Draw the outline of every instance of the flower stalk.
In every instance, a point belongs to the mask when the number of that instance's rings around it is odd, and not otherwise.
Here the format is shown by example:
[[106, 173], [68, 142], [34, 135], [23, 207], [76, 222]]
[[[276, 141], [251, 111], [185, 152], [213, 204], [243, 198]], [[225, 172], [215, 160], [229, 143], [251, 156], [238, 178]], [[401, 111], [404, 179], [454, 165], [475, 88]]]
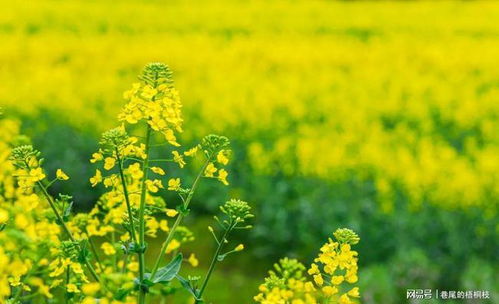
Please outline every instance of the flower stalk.
[[[145, 216], [146, 194], [147, 187], [146, 182], [148, 178], [148, 172], [149, 154], [151, 134], [151, 129], [149, 125], [147, 125], [145, 144], [145, 153], [146, 157], [143, 163], [143, 175], [141, 185], [140, 203], [139, 210], [139, 244], [140, 248], [138, 253], [139, 269], [139, 279], [142, 284], [144, 279], [145, 269], [145, 252], [146, 248], [145, 239]], [[144, 304], [147, 290], [142, 286], [140, 286], [139, 295], [139, 304]]]
[[[71, 241], [76, 243], [76, 241], [72, 234], [65, 223], [62, 217], [55, 206], [55, 205], [52, 198], [47, 191], [47, 190], [40, 181], [37, 181], [37, 184], [42, 191], [43, 194], [48, 202], [56, 217], [59, 224], [61, 225]], [[94, 279], [98, 282], [100, 281], [98, 276], [95, 270], [91, 264], [88, 260], [89, 259], [85, 259], [85, 264]], [[29, 168], [29, 164], [26, 164], [27, 168]], [[78, 243], [78, 247], [81, 251], [81, 249]]]
[[[180, 212], [177, 217], [171, 229], [170, 230], [166, 239], [163, 243], [151, 273], [151, 275], [153, 278], [158, 269], [166, 249], [172, 240], [177, 228], [183, 220], [184, 216], [184, 212]], [[212, 153], [207, 159], [195, 179], [187, 197], [185, 201], [182, 206], [182, 210], [186, 210], [189, 206], [195, 191], [197, 188], [200, 180], [207, 166], [211, 160], [212, 156]]]

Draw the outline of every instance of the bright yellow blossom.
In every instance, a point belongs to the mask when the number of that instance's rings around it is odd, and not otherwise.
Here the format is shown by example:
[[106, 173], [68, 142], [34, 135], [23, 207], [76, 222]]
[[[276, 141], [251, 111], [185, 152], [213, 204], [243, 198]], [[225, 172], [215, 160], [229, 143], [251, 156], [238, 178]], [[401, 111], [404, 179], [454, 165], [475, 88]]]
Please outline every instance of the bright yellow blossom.
[[166, 215], [169, 217], [175, 217], [178, 213], [178, 211], [174, 209], [167, 209], [166, 211]]
[[30, 170], [29, 174], [33, 181], [36, 182], [44, 179], [46, 176], [44, 173], [42, 168], [40, 167], [38, 167], [38, 168]]
[[218, 172], [218, 180], [220, 180], [225, 186], [229, 185], [228, 180], [227, 182], [228, 172], [224, 169], [220, 169]]
[[105, 243], [102, 243], [101, 247], [103, 251], [106, 255], [112, 255], [116, 254], [116, 248], [115, 250], [114, 246], [107, 242], [103, 242]]
[[217, 162], [223, 165], [227, 165], [229, 161], [228, 156], [227, 158], [225, 150], [221, 150], [217, 155]]
[[91, 164], [92, 163], [96, 163], [97, 161], [101, 161], [103, 159], [103, 155], [100, 153], [97, 152], [92, 154], [92, 159], [90, 159]]
[[184, 167], [186, 163], [181, 155], [176, 151], [172, 151], [174, 163], [175, 162], [180, 166], [178, 167], [182, 168]]
[[96, 172], [94, 176], [90, 178], [90, 181], [93, 187], [97, 185], [98, 183], [102, 182], [102, 175], [100, 171], [101, 170], [96, 169]]
[[104, 168], [105, 170], [109, 170], [113, 168], [114, 167], [116, 163], [116, 159], [112, 157], [106, 157], [104, 160]]
[[68, 180], [69, 178], [69, 176], [61, 169], [57, 169], [56, 174], [57, 179], [62, 180]]
[[181, 244], [180, 243], [178, 240], [174, 239], [168, 244], [168, 245], [165, 251], [166, 254], [168, 254], [175, 250], [179, 248]]
[[188, 262], [192, 265], [190, 266], [197, 267], [199, 264], [199, 262], [195, 255], [193, 253], [189, 255]]
[[213, 163], [210, 162], [206, 167], [204, 173], [205, 176], [208, 177], [213, 177], [215, 172], [217, 172], [217, 168], [215, 167]]
[[71, 283], [66, 285], [66, 290], [70, 293], [79, 293], [80, 291], [76, 285]]
[[155, 173], [161, 175], [165, 175], [165, 172], [162, 168], [158, 167], [151, 167], [151, 170]]
[[177, 178], [173, 179], [173, 178], [168, 181], [168, 190], [175, 191], [181, 190], [180, 189], [181, 185], [180, 178]]

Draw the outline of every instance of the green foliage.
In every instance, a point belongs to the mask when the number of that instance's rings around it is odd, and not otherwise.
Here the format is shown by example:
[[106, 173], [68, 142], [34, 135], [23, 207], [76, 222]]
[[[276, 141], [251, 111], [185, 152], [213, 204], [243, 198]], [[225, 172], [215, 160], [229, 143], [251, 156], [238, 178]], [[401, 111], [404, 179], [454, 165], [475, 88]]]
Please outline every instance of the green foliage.
[[150, 278], [150, 274], [146, 274], [145, 278], [150, 280], [153, 283], [166, 283], [172, 281], [178, 274], [180, 270], [182, 262], [183, 259], [182, 254], [179, 254], [174, 257], [170, 263], [164, 266], [159, 268], [153, 278]]

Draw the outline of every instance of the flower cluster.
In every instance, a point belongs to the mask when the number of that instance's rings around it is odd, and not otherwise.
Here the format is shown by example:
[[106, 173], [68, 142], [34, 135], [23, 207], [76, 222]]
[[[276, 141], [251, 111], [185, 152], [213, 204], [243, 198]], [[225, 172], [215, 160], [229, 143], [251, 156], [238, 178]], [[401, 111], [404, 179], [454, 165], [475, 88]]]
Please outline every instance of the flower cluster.
[[179, 146], [175, 132], [182, 132], [181, 104], [178, 92], [173, 85], [172, 73], [169, 67], [161, 63], [151, 63], [145, 67], [142, 73], [139, 77], [142, 81], [134, 84], [132, 88], [124, 93], [124, 97], [128, 102], [119, 115], [119, 121], [125, 121], [130, 124], [136, 124], [142, 120], [146, 121], [152, 129], [161, 133], [169, 143], [175, 146]]
[[[176, 134], [182, 132], [181, 104], [173, 84], [171, 72], [167, 65], [155, 63], [146, 66], [132, 90], [125, 93], [126, 104], [120, 116], [123, 125], [103, 133], [97, 150], [89, 161], [98, 167], [89, 181], [93, 188], [103, 185], [105, 191], [88, 213], [75, 214], [73, 197], [66, 194], [50, 195], [54, 183], [71, 179], [61, 168], [53, 172], [44, 171], [42, 155], [22, 137], [17, 136], [19, 125], [13, 121], [0, 120], [3, 131], [0, 135], [0, 234], [0, 304], [8, 300], [14, 303], [30, 301], [45, 302], [50, 299], [63, 299], [72, 303], [144, 304], [147, 296], [165, 296], [176, 292], [170, 283], [177, 276], [183, 261], [195, 267], [200, 263], [192, 251], [184, 261], [181, 245], [195, 239], [193, 233], [181, 223], [189, 210], [191, 200], [202, 177], [215, 178], [227, 186], [227, 171], [220, 167], [228, 165], [230, 155], [229, 141], [225, 136], [208, 135], [198, 145], [184, 151], [179, 150]], [[229, 215], [230, 230], [248, 228], [239, 226], [252, 216], [248, 204], [238, 200], [231, 200], [221, 210]], [[201, 150], [204, 162], [190, 187], [183, 187], [179, 177], [166, 178], [170, 172], [187, 167], [187, 158], [196, 158]], [[152, 254], [157, 256], [155, 264], [145, 259], [149, 239], [165, 237], [161, 251]], [[180, 201], [172, 207], [168, 206], [163, 198], [164, 191], [175, 191]], [[141, 126], [145, 127], [145, 136], [132, 136], [127, 129], [138, 132]], [[172, 262], [162, 266], [166, 256], [173, 256]], [[242, 250], [244, 246], [240, 245], [225, 255]], [[167, 155], [155, 159], [153, 155]]]
[[336, 240], [329, 239], [327, 243], [322, 246], [319, 254], [307, 271], [311, 279], [304, 278], [302, 273], [306, 268], [295, 260], [284, 259], [274, 266], [276, 271], [270, 271], [269, 276], [260, 287], [260, 293], [253, 299], [257, 302], [265, 304], [310, 303], [352, 304], [357, 303], [353, 300], [360, 297], [359, 288], [352, 285], [358, 281], [357, 252], [351, 249], [351, 245], [357, 244], [360, 239], [356, 233], [349, 229], [338, 229], [333, 234]]
[[269, 277], [265, 278], [265, 283], [260, 285], [259, 288], [260, 293], [254, 297], [254, 300], [259, 303], [266, 304], [284, 304], [288, 303], [299, 304], [316, 304], [318, 302], [315, 296], [316, 290], [312, 282], [308, 281], [304, 275], [305, 266], [297, 260], [293, 259], [284, 258], [274, 265], [274, 270], [269, 271]]
[[[0, 119], [0, 183], [0, 303], [5, 303], [6, 299], [23, 300], [24, 294], [31, 293], [34, 301], [41, 301], [54, 298], [54, 291], [61, 282], [50, 277], [50, 265], [59, 253], [59, 249], [62, 245], [61, 240], [62, 231], [60, 225], [56, 224], [50, 214], [45, 200], [34, 192], [35, 183], [43, 181], [46, 173], [40, 168], [39, 152], [31, 147], [25, 137], [19, 135], [19, 122], [6, 119]], [[12, 151], [11, 146], [21, 145]], [[75, 269], [82, 270], [75, 264]]]

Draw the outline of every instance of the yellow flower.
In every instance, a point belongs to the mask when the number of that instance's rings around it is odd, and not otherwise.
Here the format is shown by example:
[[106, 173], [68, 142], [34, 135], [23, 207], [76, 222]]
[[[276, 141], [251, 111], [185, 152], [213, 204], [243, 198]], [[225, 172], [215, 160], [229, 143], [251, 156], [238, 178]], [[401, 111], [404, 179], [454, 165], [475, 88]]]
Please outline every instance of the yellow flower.
[[350, 299], [347, 294], [343, 294], [340, 298], [339, 300], [339, 304], [354, 304], [354, 302], [350, 300]]
[[206, 167], [205, 172], [204, 170], [204, 175], [207, 177], [213, 177], [217, 170], [217, 169], [214, 165], [214, 164], [210, 162]]
[[18, 228], [23, 229], [27, 227], [30, 223], [29, 224], [29, 220], [24, 213], [20, 213], [16, 215], [15, 220], [15, 224]]
[[20, 285], [21, 285], [20, 278], [19, 276], [14, 276], [16, 277], [12, 277], [8, 279], [10, 285], [14, 287], [16, 287]]
[[38, 287], [38, 292], [42, 295], [48, 298], [48, 299], [52, 299], [53, 297], [53, 296], [50, 292], [49, 286], [43, 284], [39, 286]]
[[243, 244], [239, 244], [239, 245], [235, 247], [234, 251], [238, 252], [244, 250], [244, 246]]
[[56, 174], [57, 179], [62, 180], [68, 180], [69, 178], [69, 177], [66, 173], [61, 170], [63, 169], [57, 169]]
[[166, 215], [169, 217], [175, 217], [178, 213], [179, 212], [174, 209], [167, 209], [166, 211]]
[[146, 180], [146, 184], [147, 188], [150, 192], [154, 193], [158, 192], [160, 188], [163, 188], [163, 186], [160, 180], [156, 180], [150, 181], [152, 180]]
[[165, 172], [162, 168], [158, 167], [151, 167], [151, 170], [155, 173], [161, 175], [165, 175]]
[[90, 183], [91, 181], [92, 187], [93, 187], [102, 182], [102, 175], [100, 171], [101, 170], [96, 169], [96, 172], [94, 176], [90, 178]]
[[66, 285], [67, 292], [72, 293], [79, 293], [80, 291], [76, 285], [71, 283]]
[[109, 170], [113, 168], [115, 166], [116, 160], [114, 158], [110, 157], [106, 157], [104, 161], [104, 168], [105, 170]]
[[103, 251], [105, 255], [114, 255], [116, 252], [116, 248], [115, 250], [114, 246], [107, 242], [104, 242], [101, 246], [101, 248]]
[[199, 148], [197, 145], [196, 147], [194, 147], [184, 152], [184, 155], [190, 157], [194, 156], [197, 152]]
[[225, 153], [226, 153], [225, 150], [221, 150], [217, 155], [217, 162], [223, 165], [227, 165], [229, 161], [229, 160]]
[[347, 294], [349, 295], [349, 296], [358, 298], [360, 297], [359, 288], [357, 287], [352, 288]]
[[9, 219], [9, 214], [6, 210], [2, 209], [0, 209], [0, 224], [2, 224], [6, 223]]
[[148, 85], [146, 85], [145, 87], [144, 85], [142, 92], [142, 96], [147, 99], [152, 99], [158, 92], [157, 90]]
[[176, 141], [176, 137], [172, 129], [166, 129], [162, 132], [165, 138], [168, 142], [169, 143], [174, 146], [180, 146], [180, 144]]
[[37, 167], [38, 167], [39, 163], [38, 160], [34, 155], [32, 158], [31, 156], [29, 160], [28, 161], [28, 166], [32, 168]]
[[43, 172], [42, 168], [40, 167], [38, 167], [38, 168], [30, 170], [29, 174], [33, 181], [36, 182], [44, 179], [46, 175]]
[[132, 177], [132, 178], [137, 180], [142, 178], [143, 176], [143, 172], [139, 163], [134, 163], [128, 167], [128, 171]]
[[179, 168], [183, 168], [186, 163], [181, 155], [176, 151], [172, 151], [174, 163], [175, 162], [181, 167]]
[[195, 255], [195, 253], [194, 255], [193, 253], [189, 256], [188, 261], [193, 267], [197, 267], [199, 264], [199, 262]]
[[103, 159], [103, 155], [100, 153], [93, 153], [92, 155], [92, 159], [90, 159], [90, 162], [93, 163], [98, 162], [96, 161], [101, 161]]
[[[61, 279], [55, 279], [57, 280], [53, 280], [52, 285], [51, 283], [50, 288], [54, 288], [58, 286], [62, 283], [63, 283], [63, 280]], [[41, 281], [40, 284], [43, 284], [43, 281]]]
[[342, 276], [332, 276], [331, 279], [331, 283], [335, 285], [339, 285], [344, 281], [344, 277]]
[[322, 292], [327, 296], [330, 296], [335, 294], [338, 293], [338, 288], [331, 286], [325, 286], [322, 288]]
[[127, 269], [130, 271], [134, 272], [138, 272], [139, 268], [139, 263], [135, 262], [134, 262], [127, 264]]
[[70, 266], [74, 273], [79, 274], [83, 274], [84, 272], [80, 263], [71, 263], [71, 266]]
[[308, 274], [311, 275], [317, 274], [320, 273], [317, 264], [313, 263], [312, 262], [311, 267], [308, 271]]
[[168, 254], [177, 249], [180, 247], [180, 242], [175, 239], [173, 239], [168, 245], [165, 251], [166, 254]]
[[226, 170], [222, 169], [220, 169], [218, 173], [218, 180], [220, 180], [223, 184], [227, 186], [228, 184], [229, 186], [229, 184], [227, 180], [228, 172]]
[[159, 226], [160, 229], [166, 232], [168, 232], [170, 230], [168, 226], [168, 222], [165, 220], [161, 220]]
[[155, 217], [149, 216], [146, 220], [146, 224], [145, 224], [147, 228], [146, 234], [152, 237], [156, 237], [156, 234], [159, 227], [159, 224]]
[[115, 175], [111, 175], [111, 176], [104, 178], [104, 182], [103, 182], [105, 187], [107, 188], [113, 186], [115, 184], [116, 180], [116, 179]]
[[92, 296], [96, 294], [100, 289], [100, 284], [96, 282], [91, 282], [93, 283], [87, 283], [82, 286], [82, 291], [85, 295]]
[[322, 286], [324, 282], [321, 274], [316, 274], [318, 275], [314, 275], [313, 278], [317, 285]]
[[177, 191], [181, 189], [181, 185], [180, 178], [175, 178], [177, 179], [170, 179], [168, 182], [168, 190], [175, 191]]

